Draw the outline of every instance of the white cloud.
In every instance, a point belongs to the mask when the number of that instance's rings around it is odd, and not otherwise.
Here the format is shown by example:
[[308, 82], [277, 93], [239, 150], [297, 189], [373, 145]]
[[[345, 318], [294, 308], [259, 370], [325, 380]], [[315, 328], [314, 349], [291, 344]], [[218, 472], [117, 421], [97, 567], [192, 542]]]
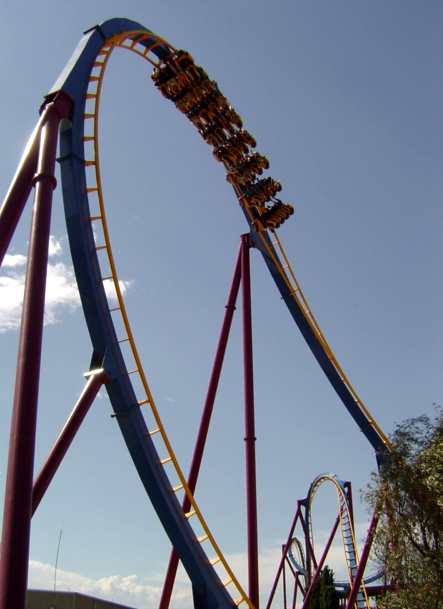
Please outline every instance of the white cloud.
[[18, 254], [5, 254], [3, 262], [3, 267], [10, 267], [21, 266], [26, 265], [27, 260], [26, 256]]
[[[61, 261], [53, 262], [54, 257], [61, 256], [63, 252], [62, 241], [51, 235], [49, 245], [49, 259], [47, 277], [45, 303], [45, 324], [52, 324], [57, 323], [64, 312], [72, 312], [80, 306], [80, 300], [76, 280], [72, 267]], [[26, 269], [27, 257], [21, 254], [6, 254], [2, 266], [3, 273], [0, 277], [0, 333], [10, 330], [15, 330], [20, 327]], [[109, 280], [104, 282], [104, 286], [107, 296], [111, 300], [117, 300], [114, 284]], [[129, 281], [119, 281], [120, 289], [123, 295], [133, 283]]]
[[[62, 591], [74, 591], [106, 600], [147, 609], [158, 607], [161, 595], [161, 585], [155, 586], [149, 584], [134, 574], [128, 575], [112, 575], [95, 580], [76, 573], [58, 569], [56, 577], [56, 589]], [[39, 589], [54, 590], [54, 567], [34, 560], [30, 560], [28, 585], [29, 589]], [[189, 583], [186, 590], [180, 588], [173, 593], [173, 601], [170, 608], [183, 609], [192, 607], [192, 596]]]
[[[117, 301], [117, 295], [114, 283], [112, 280], [109, 279], [103, 282], [106, 295], [109, 300]], [[132, 281], [125, 281], [119, 280], [119, 286], [122, 297], [126, 293], [127, 289], [132, 285]]]
[[45, 302], [45, 323], [50, 324], [57, 322], [60, 309], [65, 308], [71, 311], [77, 308], [80, 304], [80, 300], [76, 281], [73, 270], [69, 268], [62, 262], [48, 265]]
[[[159, 568], [159, 572], [149, 577], [142, 578], [136, 574], [124, 575], [111, 575], [94, 580], [83, 575], [58, 569], [56, 581], [56, 590], [74, 591], [111, 601], [145, 609], [158, 608], [165, 572]], [[260, 601], [263, 606], [267, 604], [281, 558], [281, 542], [276, 542], [274, 548], [261, 548], [259, 557], [260, 573]], [[53, 590], [54, 586], [54, 567], [31, 559], [29, 571], [29, 588]], [[170, 607], [174, 609], [187, 609], [193, 605], [191, 585], [184, 569], [180, 566], [177, 575]], [[228, 564], [247, 593], [247, 552], [240, 552], [225, 556]], [[346, 579], [346, 567], [344, 563], [343, 549], [339, 543], [331, 549], [326, 562], [335, 572], [337, 580]], [[280, 580], [272, 606], [278, 608], [283, 606], [282, 580]], [[239, 595], [231, 583], [227, 591], [235, 598]], [[287, 589], [292, 590], [293, 582], [287, 579]], [[359, 524], [356, 528], [361, 530], [368, 525]], [[301, 597], [299, 593], [296, 606], [300, 606]], [[369, 567], [368, 571], [372, 573], [373, 569]], [[320, 555], [323, 549], [319, 546]], [[290, 577], [288, 570], [286, 578]]]
[[55, 255], [61, 255], [63, 251], [61, 241], [57, 240], [54, 236], [51, 235], [50, 237], [48, 249], [49, 256], [51, 257]]

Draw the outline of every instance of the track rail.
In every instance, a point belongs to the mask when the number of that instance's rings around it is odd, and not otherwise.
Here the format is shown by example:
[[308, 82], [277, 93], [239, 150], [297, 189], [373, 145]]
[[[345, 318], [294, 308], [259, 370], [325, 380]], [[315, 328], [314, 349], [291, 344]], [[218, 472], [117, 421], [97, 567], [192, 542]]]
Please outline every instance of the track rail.
[[[354, 529], [347, 495], [343, 481], [336, 476], [331, 474], [321, 474], [312, 483], [307, 496], [306, 515], [305, 519], [307, 524], [310, 538], [311, 547], [314, 548], [314, 542], [311, 507], [316, 492], [321, 485], [325, 482], [333, 482], [338, 496], [340, 523], [344, 550], [350, 586], [352, 586], [358, 568], [359, 560], [355, 537]], [[363, 582], [358, 593], [355, 605], [356, 609], [369, 609], [369, 603], [364, 584]]]
[[[221, 552], [188, 487], [163, 426], [144, 373], [126, 312], [112, 252], [102, 191], [98, 142], [99, 103], [103, 76], [112, 51], [119, 46], [141, 55], [154, 66], [174, 49], [163, 40], [141, 26], [127, 20], [115, 19], [88, 31], [48, 98], [61, 89], [75, 101], [71, 118], [61, 127], [60, 158], [63, 194], [70, 246], [86, 319], [94, 349], [92, 367], [101, 361], [111, 379], [107, 388], [117, 421], [146, 490], [163, 525], [179, 555], [192, 582], [195, 607], [252, 605]], [[118, 306], [110, 306], [104, 289], [110, 284], [118, 299]], [[192, 509], [184, 514], [177, 497], [187, 493]], [[152, 422], [148, 427], [142, 414], [142, 409]], [[236, 589], [236, 594], [231, 595], [227, 587]], [[204, 550], [202, 545], [210, 545]]]
[[[177, 50], [164, 40], [137, 23], [126, 19], [111, 19], [87, 31], [74, 54], [47, 97], [48, 102], [61, 90], [74, 101], [70, 119], [63, 121], [60, 137], [60, 161], [65, 212], [72, 257], [85, 315], [94, 350], [91, 367], [104, 367], [111, 380], [107, 387], [114, 413], [139, 474], [161, 521], [184, 565], [193, 584], [195, 606], [235, 606], [243, 602], [252, 605], [220, 551], [187, 485], [164, 429], [146, 380], [125, 309], [109, 236], [102, 190], [98, 146], [99, 103], [103, 76], [112, 51], [119, 46], [133, 52], [152, 63], [154, 84], [196, 127], [206, 142], [212, 146], [215, 158], [226, 166], [228, 181], [232, 184], [251, 230], [253, 245], [261, 252], [286, 304], [312, 351], [343, 402], [379, 456], [389, 449], [389, 443], [354, 391], [334, 357], [315, 320], [300, 289], [275, 231], [293, 212], [293, 208], [276, 197], [282, 186], [271, 178], [257, 179], [269, 165], [267, 158], [254, 151], [255, 141], [243, 128], [241, 119], [216, 86], [186, 52]], [[177, 497], [177, 493], [186, 493], [193, 509], [184, 515]], [[107, 285], [113, 286], [118, 302], [117, 308], [110, 306], [106, 294]], [[208, 539], [214, 558], [208, 559], [200, 544]], [[232, 583], [240, 597], [234, 601], [224, 588]], [[220, 563], [227, 577], [220, 577], [212, 567]], [[147, 426], [141, 408], [152, 418], [154, 424]], [[198, 526], [191, 527], [190, 518], [195, 515]], [[178, 479], [171, 483], [171, 475]]]

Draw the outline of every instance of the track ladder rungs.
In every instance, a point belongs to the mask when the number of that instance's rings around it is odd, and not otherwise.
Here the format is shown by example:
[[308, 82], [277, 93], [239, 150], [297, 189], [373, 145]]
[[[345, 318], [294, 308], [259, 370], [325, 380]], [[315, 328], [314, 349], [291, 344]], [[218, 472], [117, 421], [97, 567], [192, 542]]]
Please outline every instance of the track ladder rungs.
[[148, 432], [151, 436], [156, 434], [160, 432], [160, 429], [158, 428], [154, 430]]
[[237, 606], [241, 604], [245, 599], [242, 597], [235, 599], [234, 601]]
[[190, 511], [186, 513], [185, 512], [185, 517], [188, 519], [194, 515], [196, 514], [195, 510], [192, 510]]
[[166, 458], [161, 460], [161, 464], [163, 465], [171, 461], [172, 461], [172, 457], [168, 457]]
[[202, 543], [204, 541], [207, 539], [208, 539], [208, 535], [206, 534], [204, 535], [203, 535], [197, 538], [198, 542]]
[[221, 560], [219, 556], [216, 556], [216, 557], [210, 560], [210, 564], [213, 565], [217, 564], [220, 560]]
[[225, 586], [225, 587], [229, 585], [233, 581], [232, 578], [228, 578], [228, 579], [222, 581], [223, 586]]
[[177, 492], [183, 489], [184, 487], [184, 485], [182, 484], [179, 485], [172, 488], [173, 492]]

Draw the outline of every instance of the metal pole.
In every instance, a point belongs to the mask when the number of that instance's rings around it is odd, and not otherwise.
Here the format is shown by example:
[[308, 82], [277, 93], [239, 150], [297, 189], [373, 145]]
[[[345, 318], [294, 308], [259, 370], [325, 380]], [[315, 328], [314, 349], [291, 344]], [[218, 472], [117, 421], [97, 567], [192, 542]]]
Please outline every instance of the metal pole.
[[[287, 601], [286, 580], [286, 561], [284, 561], [283, 566], [283, 605], [284, 609], [287, 609]], [[283, 556], [284, 554], [285, 547], [283, 543], [282, 548], [282, 550]]]
[[71, 104], [62, 95], [49, 104], [40, 139], [40, 152], [37, 173], [34, 178], [35, 193], [25, 286], [13, 408], [6, 485], [0, 563], [0, 609], [25, 609], [26, 601], [32, 498], [32, 486], [40, 364], [44, 314], [44, 305], [53, 189], [57, 183], [54, 176], [59, 121], [67, 115]]
[[376, 507], [373, 514], [367, 536], [354, 581], [353, 582], [351, 592], [349, 598], [348, 597], [347, 609], [352, 609], [355, 603], [360, 587], [364, 572], [369, 556], [376, 530], [377, 525], [380, 517], [380, 509]]
[[41, 117], [30, 138], [26, 147], [11, 185], [0, 210], [0, 266], [3, 261], [4, 256], [7, 250], [31, 190], [33, 177], [36, 172], [39, 152], [40, 135], [42, 124], [46, 122], [48, 113], [51, 112], [50, 106], [47, 106]]
[[340, 513], [336, 519], [335, 523], [321, 558], [316, 569], [315, 573], [305, 597], [303, 602], [302, 609], [306, 607], [313, 589], [315, 582], [322, 568], [327, 555], [329, 551], [331, 545], [336, 533], [340, 520]]
[[[187, 483], [191, 493], [194, 493], [197, 481], [212, 413], [228, 340], [241, 278], [241, 245], [236, 264], [227, 303], [218, 345], [211, 375], [199, 430]], [[159, 609], [168, 609], [170, 601], [179, 560], [178, 554], [172, 549], [160, 602]], [[182, 505], [184, 512], [188, 512], [191, 504], [186, 495]]]
[[258, 532], [257, 509], [256, 472], [255, 445], [256, 440], [255, 433], [254, 394], [253, 375], [252, 324], [249, 250], [251, 246], [249, 233], [241, 236], [242, 296], [243, 318], [244, 377], [245, 389], [245, 432], [246, 468], [247, 508], [248, 546], [248, 565], [249, 597], [255, 608], [259, 608], [259, 579], [258, 556]]
[[301, 503], [299, 500], [297, 503], [297, 509], [294, 517], [284, 549], [283, 555], [280, 562], [274, 582], [267, 605], [266, 604], [266, 609], [270, 609], [277, 587], [287, 554], [289, 550], [291, 544], [294, 531], [299, 517], [301, 517]]
[[33, 485], [32, 500], [32, 514], [33, 516], [37, 508], [56, 472], [75, 436], [100, 389], [104, 383], [108, 382], [109, 380], [104, 370], [100, 369], [87, 373], [88, 381], [84, 389], [68, 420], [62, 430], [35, 480]]

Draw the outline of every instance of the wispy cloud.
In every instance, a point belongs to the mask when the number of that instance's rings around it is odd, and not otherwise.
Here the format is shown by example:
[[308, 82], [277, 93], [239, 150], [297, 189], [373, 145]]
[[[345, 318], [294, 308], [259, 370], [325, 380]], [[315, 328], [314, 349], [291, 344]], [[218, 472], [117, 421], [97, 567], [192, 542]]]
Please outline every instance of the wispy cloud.
[[[49, 246], [49, 261], [48, 265], [45, 304], [45, 324], [53, 324], [59, 322], [63, 312], [72, 312], [80, 306], [80, 300], [76, 280], [72, 266], [55, 259], [63, 254], [63, 241], [51, 236]], [[0, 333], [10, 330], [17, 330], [20, 326], [27, 258], [24, 254], [6, 254], [3, 263], [0, 278]], [[108, 300], [115, 300], [117, 295], [112, 281], [106, 281], [104, 285]], [[119, 285], [123, 295], [133, 283], [129, 281], [120, 281]]]
[[[74, 591], [104, 599], [144, 609], [151, 609], [158, 607], [165, 573], [159, 566], [159, 572], [143, 578], [136, 574], [126, 575], [112, 575], [95, 580], [80, 574], [57, 569], [57, 590]], [[260, 600], [263, 606], [267, 604], [281, 558], [281, 539], [273, 547], [261, 548], [259, 557], [260, 573]], [[178, 571], [170, 609], [187, 609], [193, 605], [191, 586], [185, 571], [181, 566]], [[29, 587], [52, 590], [54, 586], [54, 567], [31, 559], [29, 573]], [[332, 547], [325, 562], [334, 570], [337, 581], [348, 579], [344, 557], [344, 552], [339, 539], [338, 543]], [[239, 552], [225, 556], [233, 572], [247, 593], [247, 579], [248, 561], [246, 552]], [[282, 607], [283, 599], [282, 579], [281, 578], [274, 599], [273, 606]], [[325, 531], [323, 536], [319, 531], [317, 553], [322, 554], [322, 536], [325, 541], [330, 533]], [[239, 596], [232, 584], [227, 589], [233, 597]], [[367, 525], [360, 523], [355, 526], [359, 532], [364, 532]], [[293, 582], [287, 581], [288, 590], [292, 590]], [[367, 571], [371, 573], [375, 570], [370, 566]]]
[[[161, 595], [161, 586], [155, 586], [151, 585], [135, 574], [127, 575], [112, 575], [95, 580], [76, 573], [58, 569], [56, 577], [56, 589], [63, 591], [73, 591], [116, 602], [131, 606], [131, 605], [146, 609], [158, 607]], [[54, 586], [54, 566], [30, 559], [29, 566], [29, 575], [28, 588], [33, 589], [41, 589], [52, 590]], [[178, 609], [186, 609], [192, 606], [192, 594], [188, 583], [187, 590], [179, 588], [174, 594], [172, 606]]]

